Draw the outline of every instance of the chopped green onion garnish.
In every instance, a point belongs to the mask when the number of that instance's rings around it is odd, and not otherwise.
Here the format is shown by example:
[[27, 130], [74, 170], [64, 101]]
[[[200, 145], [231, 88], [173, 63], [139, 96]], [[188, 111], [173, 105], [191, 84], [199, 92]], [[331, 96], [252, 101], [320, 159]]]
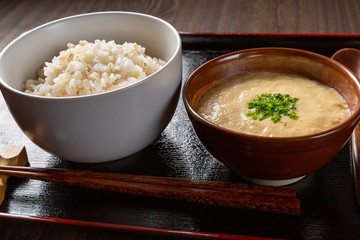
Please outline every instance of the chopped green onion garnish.
[[254, 120], [258, 120], [261, 121], [265, 119], [270, 118], [275, 123], [280, 122], [283, 116], [287, 116], [291, 119], [296, 120], [299, 118], [293, 110], [297, 109], [296, 108], [296, 103], [300, 98], [293, 98], [288, 94], [283, 95], [283, 94], [278, 93], [272, 94], [264, 93], [257, 96], [248, 103], [248, 108], [256, 110], [246, 112], [246, 117], [250, 117]]

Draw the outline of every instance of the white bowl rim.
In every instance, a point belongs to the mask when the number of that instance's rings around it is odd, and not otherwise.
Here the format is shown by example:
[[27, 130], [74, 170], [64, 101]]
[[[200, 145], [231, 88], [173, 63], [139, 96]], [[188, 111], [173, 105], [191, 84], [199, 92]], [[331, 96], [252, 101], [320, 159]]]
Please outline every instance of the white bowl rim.
[[134, 15], [153, 19], [162, 23], [171, 29], [175, 34], [178, 43], [176, 49], [174, 53], [162, 68], [150, 75], [136, 82], [126, 86], [115, 89], [93, 94], [76, 96], [55, 97], [49, 96], [41, 96], [29, 94], [11, 87], [0, 78], [0, 85], [15, 93], [26, 96], [32, 98], [36, 98], [50, 100], [66, 100], [82, 98], [92, 98], [120, 91], [125, 91], [138, 85], [141, 84], [148, 79], [153, 77], [156, 74], [164, 70], [173, 60], [181, 50], [181, 39], [179, 34], [177, 30], [169, 23], [161, 18], [146, 14], [136, 12], [124, 11], [98, 11], [100, 12], [95, 12], [79, 14], [65, 17], [54, 20], [43, 24], [29, 30], [21, 34], [13, 40], [6, 46], [1, 50], [0, 55], [0, 60], [5, 52], [19, 41], [25, 36], [37, 31], [41, 29], [60, 22], [67, 21], [72, 19], [95, 15], [115, 14]]

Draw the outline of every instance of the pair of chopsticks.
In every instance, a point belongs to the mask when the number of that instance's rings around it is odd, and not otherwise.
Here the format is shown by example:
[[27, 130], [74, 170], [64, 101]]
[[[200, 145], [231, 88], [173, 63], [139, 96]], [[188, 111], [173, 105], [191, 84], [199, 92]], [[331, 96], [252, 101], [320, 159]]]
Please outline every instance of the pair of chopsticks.
[[52, 169], [10, 166], [0, 166], [0, 174], [33, 179], [76, 186], [137, 195], [171, 199], [199, 203], [230, 207], [235, 207], [266, 212], [297, 215], [300, 208], [300, 201], [296, 199], [296, 194], [295, 189], [284, 187], [272, 187], [247, 184], [232, 183], [211, 181], [191, 180], [159, 177], [130, 175], [126, 174], [108, 173], [85, 171], [56, 169]]
[[261, 186], [257, 185], [214, 181], [191, 180], [183, 179], [125, 174], [60, 169], [52, 168], [53, 169], [14, 166], [0, 166], [0, 175], [6, 175], [10, 176], [34, 179], [56, 183], [66, 184], [74, 186], [118, 192], [122, 193], [185, 201], [194, 203], [207, 204], [228, 207], [233, 207], [264, 212], [293, 215], [298, 215], [300, 211], [300, 201], [296, 199], [296, 192], [294, 188], [284, 187]]

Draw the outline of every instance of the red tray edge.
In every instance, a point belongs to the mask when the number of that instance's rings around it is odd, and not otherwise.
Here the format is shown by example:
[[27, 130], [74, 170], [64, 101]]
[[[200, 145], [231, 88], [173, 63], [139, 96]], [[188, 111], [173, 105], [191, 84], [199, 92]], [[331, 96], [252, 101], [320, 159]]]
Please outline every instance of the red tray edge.
[[261, 33], [231, 32], [195, 32], [179, 31], [177, 32], [181, 35], [206, 35], [213, 36], [211, 35], [228, 36], [269, 36], [282, 37], [280, 36], [289, 37], [352, 37], [356, 38], [360, 37], [360, 34], [343, 34], [329, 33], [331, 34], [325, 33]]
[[58, 218], [46, 217], [30, 216], [13, 214], [5, 213], [0, 213], [0, 217], [18, 220], [25, 220], [37, 222], [54, 223], [60, 224], [81, 226], [90, 227], [96, 227], [108, 229], [122, 230], [124, 231], [137, 232], [157, 234], [163, 234], [177, 236], [184, 236], [203, 237], [217, 239], [247, 240], [282, 240], [277, 238], [269, 238], [252, 236], [227, 234], [206, 232], [185, 231], [181, 230], [169, 229], [150, 227], [146, 227], [131, 225], [127, 225], [111, 223], [97, 222], [79, 220]]

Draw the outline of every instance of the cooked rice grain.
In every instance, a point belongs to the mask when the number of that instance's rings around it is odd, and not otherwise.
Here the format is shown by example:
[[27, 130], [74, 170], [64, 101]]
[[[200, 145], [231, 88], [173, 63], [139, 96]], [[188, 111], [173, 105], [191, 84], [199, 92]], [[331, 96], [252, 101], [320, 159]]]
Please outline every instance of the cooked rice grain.
[[135, 43], [130, 43], [126, 42], [121, 45], [117, 44], [113, 41], [97, 40], [94, 43], [83, 40], [76, 45], [70, 43], [67, 45], [68, 49], [60, 52], [59, 56], [54, 57], [51, 62], [46, 62], [45, 67], [38, 70], [38, 79], [30, 79], [25, 82], [25, 92], [31, 94], [42, 96], [60, 97], [86, 95], [108, 91], [126, 86], [145, 78], [160, 69], [165, 63], [165, 61], [145, 55], [145, 48]]

